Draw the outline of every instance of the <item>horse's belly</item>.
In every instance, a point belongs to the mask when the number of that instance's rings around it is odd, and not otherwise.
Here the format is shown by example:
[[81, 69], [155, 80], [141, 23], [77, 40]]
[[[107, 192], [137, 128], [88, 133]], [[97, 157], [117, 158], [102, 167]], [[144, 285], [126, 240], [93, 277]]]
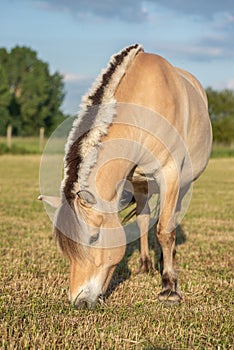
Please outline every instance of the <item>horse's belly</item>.
[[141, 169], [137, 166], [133, 173], [129, 175], [127, 179], [132, 183], [135, 192], [147, 194], [150, 196], [154, 193], [159, 193], [159, 185], [156, 181], [154, 176], [150, 173], [143, 173]]

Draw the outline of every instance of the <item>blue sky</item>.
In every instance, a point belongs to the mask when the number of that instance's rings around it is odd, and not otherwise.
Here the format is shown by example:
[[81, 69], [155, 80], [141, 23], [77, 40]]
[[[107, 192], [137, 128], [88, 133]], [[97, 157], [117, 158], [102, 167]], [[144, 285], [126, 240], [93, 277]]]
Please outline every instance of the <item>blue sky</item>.
[[0, 47], [5, 47], [9, 50], [17, 45], [30, 47], [37, 52], [40, 59], [49, 63], [51, 72], [58, 71], [64, 75], [66, 92], [66, 96], [63, 106], [64, 111], [72, 114], [76, 113], [79, 107], [81, 95], [84, 94], [101, 69], [105, 67], [111, 55], [126, 46], [136, 43], [141, 43], [146, 51], [162, 55], [175, 65], [187, 69], [197, 76], [205, 87], [210, 86], [216, 89], [230, 88], [234, 90], [234, 0], [149, 0], [145, 1], [135, 0], [0, 0]]

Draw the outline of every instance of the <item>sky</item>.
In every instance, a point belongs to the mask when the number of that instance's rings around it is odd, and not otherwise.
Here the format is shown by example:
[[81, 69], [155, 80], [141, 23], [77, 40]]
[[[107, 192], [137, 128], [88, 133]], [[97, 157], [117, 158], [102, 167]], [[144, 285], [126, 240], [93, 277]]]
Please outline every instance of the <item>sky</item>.
[[66, 95], [62, 108], [65, 113], [74, 114], [78, 112], [81, 97], [89, 88], [102, 68], [105, 68], [111, 55], [131, 44], [140, 43], [146, 52], [151, 52], [161, 55], [167, 59], [174, 65], [188, 70], [198, 78], [206, 89], [209, 85], [215, 89], [234, 89], [234, 0], [132, 0], [0, 0], [0, 47], [4, 47], [10, 50], [17, 45], [29, 47], [38, 52], [38, 57], [49, 64], [51, 74], [58, 70], [64, 77]]

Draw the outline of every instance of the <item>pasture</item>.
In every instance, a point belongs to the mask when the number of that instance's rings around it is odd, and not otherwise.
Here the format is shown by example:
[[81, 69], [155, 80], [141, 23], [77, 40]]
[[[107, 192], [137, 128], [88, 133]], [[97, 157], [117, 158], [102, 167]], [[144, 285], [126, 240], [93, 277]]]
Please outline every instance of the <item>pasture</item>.
[[[234, 158], [212, 159], [205, 173], [194, 185], [192, 202], [178, 232], [177, 260], [179, 268], [178, 274], [183, 297], [182, 305], [170, 307], [158, 303], [157, 295], [160, 290], [160, 277], [157, 271], [151, 275], [137, 275], [139, 257], [138, 242], [133, 242], [127, 249], [125, 257], [119, 266], [113, 278], [104, 302], [94, 310], [78, 310], [71, 307], [67, 299], [69, 271], [69, 263], [58, 253], [51, 234], [51, 224], [41, 203], [35, 199], [39, 196], [38, 180], [40, 155], [2, 155], [0, 159], [0, 250], [1, 260], [0, 313], [1, 317], [0, 330], [0, 349], [156, 349], [233, 349], [233, 336], [234, 246], [234, 214], [233, 210], [234, 184]], [[153, 232], [151, 232], [151, 248], [153, 245]]]

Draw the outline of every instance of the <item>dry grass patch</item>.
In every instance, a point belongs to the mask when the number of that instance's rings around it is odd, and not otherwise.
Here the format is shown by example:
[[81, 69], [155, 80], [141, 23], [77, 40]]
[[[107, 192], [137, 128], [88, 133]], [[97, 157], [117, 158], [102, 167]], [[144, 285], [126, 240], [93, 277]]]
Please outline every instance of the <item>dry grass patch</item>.
[[137, 242], [133, 242], [128, 248], [124, 260], [120, 263], [113, 279], [105, 302], [95, 310], [77, 310], [68, 305], [67, 292], [69, 266], [57, 251], [51, 236], [51, 224], [41, 205], [36, 199], [39, 193], [38, 182], [39, 156], [1, 156], [0, 161], [0, 196], [1, 237], [0, 248], [1, 260], [0, 271], [1, 277], [0, 322], [1, 349], [163, 349], [233, 349], [233, 274], [234, 260], [233, 231], [234, 159], [212, 159], [206, 172], [194, 186], [192, 203], [180, 229], [185, 233], [185, 243], [178, 245], [179, 280], [183, 295], [182, 305], [169, 308], [158, 303], [157, 294], [160, 290], [160, 277], [157, 272], [151, 275], [137, 275], [139, 254]]

